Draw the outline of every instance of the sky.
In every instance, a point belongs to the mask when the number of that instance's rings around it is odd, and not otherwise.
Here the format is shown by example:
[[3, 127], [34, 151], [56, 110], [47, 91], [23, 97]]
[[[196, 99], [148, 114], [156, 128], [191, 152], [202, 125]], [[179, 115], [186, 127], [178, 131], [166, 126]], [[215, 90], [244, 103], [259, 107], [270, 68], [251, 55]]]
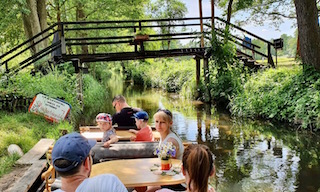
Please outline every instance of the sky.
[[[287, 19], [280, 25], [279, 29], [276, 29], [276, 27], [270, 25], [270, 21], [266, 21], [263, 26], [261, 26], [253, 24], [249, 24], [241, 27], [267, 40], [280, 38], [281, 34], [285, 34], [293, 36], [295, 29], [296, 28], [292, 27], [295, 21]], [[199, 0], [180, 0], [186, 4], [188, 11], [188, 12], [185, 17], [199, 17]], [[202, 7], [203, 17], [211, 17], [211, 0], [202, 0]], [[215, 16], [223, 18], [222, 13], [222, 11], [215, 6]], [[231, 22], [232, 24], [232, 19]]]

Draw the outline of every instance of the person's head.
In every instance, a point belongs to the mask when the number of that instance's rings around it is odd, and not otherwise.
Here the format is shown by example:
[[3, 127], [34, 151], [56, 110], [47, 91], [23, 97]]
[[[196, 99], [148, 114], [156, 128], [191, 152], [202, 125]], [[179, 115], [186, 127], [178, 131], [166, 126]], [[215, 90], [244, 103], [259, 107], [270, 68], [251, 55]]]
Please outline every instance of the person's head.
[[163, 132], [167, 133], [171, 130], [170, 129], [173, 123], [172, 117], [173, 118], [171, 111], [170, 111], [166, 109], [158, 109], [156, 113], [154, 115], [155, 126], [157, 131], [161, 133]]
[[71, 177], [74, 175], [82, 174], [89, 178], [92, 164], [92, 158], [90, 154], [90, 151], [95, 144], [96, 144], [96, 140], [89, 140], [84, 137], [78, 133], [74, 132], [69, 134], [65, 135], [58, 139], [53, 148], [52, 153], [52, 162], [53, 166], [60, 176], [65, 177]]
[[190, 191], [205, 192], [207, 192], [208, 188], [208, 181], [209, 177], [213, 175], [215, 171], [214, 168], [214, 164], [213, 155], [207, 146], [198, 144], [192, 144], [185, 149], [183, 155], [182, 163], [183, 163], [182, 167], [182, 171], [185, 176], [186, 176], [186, 180], [188, 187]]
[[112, 104], [114, 108], [117, 112], [120, 112], [123, 107], [127, 105], [125, 97], [121, 95], [118, 95], [114, 97], [112, 101]]
[[147, 125], [149, 117], [147, 112], [143, 111], [140, 111], [136, 113], [132, 116], [134, 116], [137, 128], [139, 129], [143, 128], [143, 125], [144, 127], [146, 123]]
[[96, 121], [99, 128], [103, 131], [107, 131], [111, 129], [112, 127], [112, 116], [110, 114], [104, 113], [99, 113], [96, 117]]

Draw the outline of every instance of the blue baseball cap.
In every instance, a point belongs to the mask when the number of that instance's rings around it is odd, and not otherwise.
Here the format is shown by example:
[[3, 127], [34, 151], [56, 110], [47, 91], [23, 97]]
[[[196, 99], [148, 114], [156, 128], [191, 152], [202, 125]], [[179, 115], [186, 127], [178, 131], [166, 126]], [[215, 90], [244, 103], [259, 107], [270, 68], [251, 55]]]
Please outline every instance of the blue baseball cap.
[[138, 119], [147, 120], [149, 119], [148, 113], [144, 111], [140, 111], [138, 112], [133, 115], [134, 117], [134, 118]]
[[[81, 134], [74, 132], [69, 134], [65, 135], [58, 139], [53, 148], [52, 153], [52, 161], [54, 168], [58, 171], [62, 172], [66, 172], [78, 166], [89, 154], [92, 147], [96, 144], [96, 140], [89, 140], [84, 137]], [[55, 165], [55, 161], [60, 159], [63, 160], [67, 160], [71, 162], [71, 163], [72, 164], [67, 167], [58, 167]]]

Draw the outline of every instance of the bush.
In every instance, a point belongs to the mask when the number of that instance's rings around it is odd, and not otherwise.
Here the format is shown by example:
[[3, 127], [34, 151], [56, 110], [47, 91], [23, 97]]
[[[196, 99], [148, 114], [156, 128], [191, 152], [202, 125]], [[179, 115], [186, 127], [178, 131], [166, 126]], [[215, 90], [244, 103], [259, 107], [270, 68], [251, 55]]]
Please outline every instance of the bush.
[[264, 72], [253, 75], [244, 85], [244, 90], [232, 99], [230, 106], [233, 115], [255, 118], [253, 117], [259, 117], [284, 121], [288, 121], [297, 124], [301, 124], [301, 127], [306, 128], [310, 127], [316, 129], [320, 127], [320, 74], [310, 67], [305, 66], [304, 69], [300, 66], [289, 69], [280, 68], [278, 69], [269, 69]]
[[105, 106], [107, 98], [107, 88], [103, 86], [90, 75], [84, 75], [83, 78], [83, 94], [84, 104], [83, 115], [81, 115], [81, 124], [85, 125], [88, 124], [90, 125], [93, 124], [92, 119], [95, 119], [95, 117], [98, 113], [102, 112], [106, 112]]
[[11, 79], [7, 86], [3, 85], [0, 88], [0, 94], [4, 95], [13, 93], [18, 96], [23, 96], [31, 98], [35, 96], [36, 94], [41, 93], [53, 98], [61, 98], [67, 102], [72, 106], [71, 115], [72, 122], [74, 122], [80, 112], [80, 105], [76, 97], [77, 93], [76, 94], [76, 89], [77, 83], [75, 75], [71, 75], [63, 71], [64, 72], [55, 71], [45, 76], [40, 76], [38, 73], [36, 76], [32, 76], [28, 73], [18, 73], [15, 77]]
[[[239, 92], [240, 92], [242, 88], [242, 84], [246, 81], [247, 75], [247, 70], [243, 66], [243, 64], [236, 60], [236, 47], [230, 42], [226, 42], [222, 39], [219, 39], [216, 34], [212, 34], [211, 46], [212, 46], [210, 50], [211, 56], [209, 60], [209, 84], [204, 87], [210, 90], [211, 99], [216, 102], [225, 104], [229, 103], [229, 100]], [[204, 96], [208, 102], [208, 95]], [[201, 93], [205, 93], [208, 91], [202, 90]]]
[[169, 92], [179, 92], [186, 84], [191, 85], [188, 83], [194, 83], [193, 79], [195, 79], [195, 69], [194, 60], [182, 60], [166, 59], [156, 60], [150, 59], [143, 62], [136, 61], [129, 64], [127, 68], [129, 72], [130, 76], [134, 83], [138, 85], [142, 85], [148, 87], [156, 87], [164, 89]]

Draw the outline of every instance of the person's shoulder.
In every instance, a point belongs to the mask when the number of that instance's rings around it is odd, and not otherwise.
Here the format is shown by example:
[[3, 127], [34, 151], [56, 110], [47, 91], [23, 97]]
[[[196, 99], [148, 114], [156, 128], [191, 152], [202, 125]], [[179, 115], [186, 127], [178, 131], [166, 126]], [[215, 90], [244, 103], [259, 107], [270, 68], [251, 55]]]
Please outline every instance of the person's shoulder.
[[161, 189], [156, 191], [157, 192], [173, 192], [175, 191], [165, 188]]
[[64, 191], [60, 189], [57, 189], [52, 192], [64, 192]]
[[112, 191], [127, 192], [126, 188], [116, 176], [112, 174], [103, 174], [91, 178], [85, 179], [78, 187], [76, 191], [76, 192], [89, 191]]
[[116, 130], [114, 128], [110, 128], [112, 129], [106, 131], [106, 133], [110, 135], [111, 134], [116, 134]]
[[132, 107], [133, 112], [135, 113], [141, 111], [143, 110], [140, 108]]

